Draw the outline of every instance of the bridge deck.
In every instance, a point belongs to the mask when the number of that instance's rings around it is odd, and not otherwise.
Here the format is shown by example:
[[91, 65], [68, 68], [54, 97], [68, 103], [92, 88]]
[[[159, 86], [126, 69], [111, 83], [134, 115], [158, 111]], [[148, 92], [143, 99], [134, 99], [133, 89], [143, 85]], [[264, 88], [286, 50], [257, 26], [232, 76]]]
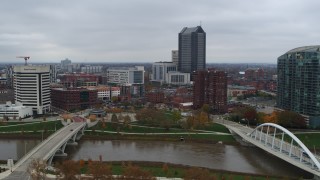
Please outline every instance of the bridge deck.
[[[51, 157], [47, 155], [49, 154], [53, 154], [56, 150], [60, 148], [62, 143], [61, 142], [66, 141], [69, 139], [82, 128], [85, 126], [85, 123], [72, 123], [69, 125], [64, 127], [49, 137], [44, 141], [19, 160], [12, 168], [12, 173], [10, 173], [11, 170], [4, 172], [3, 176], [7, 176], [7, 177], [3, 179], [29, 179], [29, 175], [28, 170], [29, 164], [35, 159], [41, 159], [45, 161], [46, 161]], [[1, 173], [0, 175], [0, 179], [1, 179]], [[7, 173], [9, 174], [4, 174]]]
[[[281, 152], [280, 149], [281, 139], [275, 138], [274, 142], [273, 143], [273, 147], [270, 141], [273, 139], [273, 134], [268, 135], [264, 133], [259, 132], [263, 138], [253, 138], [249, 136], [250, 133], [254, 131], [255, 130], [247, 126], [244, 126], [238, 123], [222, 119], [215, 118], [214, 121], [225, 126], [241, 137], [246, 141], [282, 159], [288, 162], [317, 176], [320, 176], [320, 172], [314, 167], [312, 163], [310, 163], [310, 158], [306, 157], [302, 157], [300, 161], [300, 156], [301, 148], [299, 147], [293, 146], [291, 153], [289, 157], [290, 147], [290, 143], [284, 142], [283, 141]], [[317, 156], [315, 158], [319, 159]], [[298, 151], [293, 151], [293, 150], [297, 150]]]

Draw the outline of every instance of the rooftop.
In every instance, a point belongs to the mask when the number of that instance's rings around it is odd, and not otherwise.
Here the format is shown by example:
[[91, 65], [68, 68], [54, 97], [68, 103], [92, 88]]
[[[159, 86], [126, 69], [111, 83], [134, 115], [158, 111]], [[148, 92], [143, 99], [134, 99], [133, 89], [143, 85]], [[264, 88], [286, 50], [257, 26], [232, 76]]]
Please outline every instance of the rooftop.
[[316, 45], [312, 46], [307, 46], [295, 48], [287, 52], [288, 53], [303, 52], [320, 52], [320, 45]]
[[198, 27], [184, 27], [180, 33], [183, 34], [190, 34], [194, 32], [199, 33], [205, 33], [201, 26], [196, 26]]

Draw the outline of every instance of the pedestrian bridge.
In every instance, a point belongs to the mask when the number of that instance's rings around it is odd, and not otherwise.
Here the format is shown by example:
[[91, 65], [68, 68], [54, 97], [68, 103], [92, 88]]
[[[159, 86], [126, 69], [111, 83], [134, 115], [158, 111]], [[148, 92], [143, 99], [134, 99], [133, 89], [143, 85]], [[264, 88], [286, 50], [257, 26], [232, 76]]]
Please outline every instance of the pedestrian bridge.
[[266, 151], [271, 154], [280, 158], [288, 162], [289, 163], [315, 175], [316, 177], [320, 177], [320, 168], [319, 157], [310, 152], [310, 150], [293, 134], [288, 130], [283, 127], [276, 124], [270, 123], [261, 124], [254, 129], [231, 121], [217, 119], [216, 122], [225, 126], [232, 132], [240, 136], [243, 140], [252, 144]]
[[30, 173], [29, 175], [28, 170], [30, 163], [34, 160], [41, 160], [49, 165], [52, 163], [52, 159], [56, 156], [66, 156], [65, 149], [67, 144], [76, 145], [76, 140], [79, 140], [84, 133], [85, 127], [86, 129], [87, 123], [85, 122], [74, 122], [62, 128], [50, 136], [34, 148], [24, 156], [12, 167], [7, 171], [0, 174], [0, 179], [29, 179]]

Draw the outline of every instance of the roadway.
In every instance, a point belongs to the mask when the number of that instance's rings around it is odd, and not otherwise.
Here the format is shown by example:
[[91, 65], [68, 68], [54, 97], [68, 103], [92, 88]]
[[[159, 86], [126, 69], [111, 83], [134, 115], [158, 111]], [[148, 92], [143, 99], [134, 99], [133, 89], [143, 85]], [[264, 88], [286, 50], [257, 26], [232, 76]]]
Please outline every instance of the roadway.
[[50, 136], [48, 138], [33, 149], [18, 161], [12, 168], [12, 169], [0, 174], [0, 178], [1, 180], [4, 176], [8, 176], [4, 179], [16, 180], [14, 179], [21, 180], [26, 180], [30, 179], [30, 175], [28, 172], [29, 167], [31, 162], [35, 159], [36, 160], [42, 160], [46, 162], [56, 151], [58, 149], [63, 145], [63, 141], [68, 140], [84, 126], [84, 123], [71, 123]]

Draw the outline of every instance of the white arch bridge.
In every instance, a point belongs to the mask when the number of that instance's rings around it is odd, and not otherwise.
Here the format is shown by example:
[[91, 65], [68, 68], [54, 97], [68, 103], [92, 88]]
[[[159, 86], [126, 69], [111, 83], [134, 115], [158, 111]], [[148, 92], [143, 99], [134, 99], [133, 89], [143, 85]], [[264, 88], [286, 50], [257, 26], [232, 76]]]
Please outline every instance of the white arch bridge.
[[34, 160], [40, 160], [46, 163], [51, 166], [52, 160], [55, 156], [66, 156], [65, 149], [67, 144], [75, 145], [77, 144], [76, 140], [79, 140], [84, 133], [85, 127], [86, 129], [87, 123], [85, 122], [74, 122], [62, 128], [50, 136], [34, 148], [28, 153], [19, 160], [13, 167], [6, 171], [0, 174], [0, 179], [11, 179], [9, 180], [18, 179], [16, 180], [30, 179], [29, 175], [28, 170], [30, 163]]
[[316, 179], [320, 177], [320, 168], [319, 157], [310, 152], [310, 150], [293, 134], [289, 131], [283, 127], [276, 124], [270, 123], [261, 124], [254, 129], [246, 126], [230, 121], [218, 119], [215, 122], [223, 125], [233, 132], [238, 135], [246, 141], [268, 152], [273, 155], [278, 157], [286, 161], [291, 164], [300, 168], [315, 175]]

